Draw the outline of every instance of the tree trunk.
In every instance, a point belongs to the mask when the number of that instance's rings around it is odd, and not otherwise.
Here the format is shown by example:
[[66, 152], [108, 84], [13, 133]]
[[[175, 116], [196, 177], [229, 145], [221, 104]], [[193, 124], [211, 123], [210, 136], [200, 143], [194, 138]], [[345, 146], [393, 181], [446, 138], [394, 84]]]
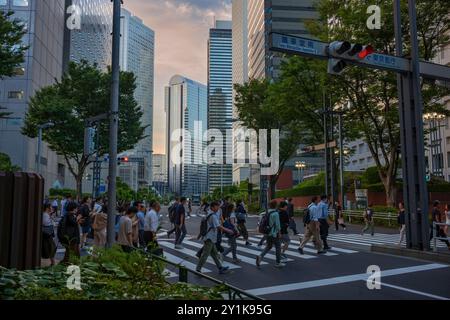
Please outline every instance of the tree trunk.
[[75, 177], [76, 181], [76, 187], [77, 197], [78, 201], [81, 201], [82, 197], [82, 183], [83, 173], [79, 174]]
[[397, 188], [395, 183], [395, 179], [388, 177], [386, 177], [382, 179], [382, 181], [385, 189], [386, 197], [386, 205], [389, 207], [394, 207], [396, 206]]

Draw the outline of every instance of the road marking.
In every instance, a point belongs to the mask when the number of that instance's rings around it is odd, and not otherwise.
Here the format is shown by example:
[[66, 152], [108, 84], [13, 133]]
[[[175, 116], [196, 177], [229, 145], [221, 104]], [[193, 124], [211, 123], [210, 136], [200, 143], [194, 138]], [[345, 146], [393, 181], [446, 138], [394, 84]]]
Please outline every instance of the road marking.
[[[174, 249], [176, 251], [187, 255], [198, 260], [196, 256], [196, 252], [192, 250], [185, 248], [183, 249]], [[240, 269], [241, 267], [234, 264], [229, 263], [225, 261], [224, 260], [223, 265], [224, 267], [228, 267], [230, 270], [235, 269]], [[165, 242], [161, 242], [160, 245], [169, 248], [173, 249], [173, 245], [174, 244]], [[212, 258], [212, 257], [207, 258], [207, 263], [214, 265], [215, 265], [215, 263]], [[189, 243], [187, 240], [185, 243]]]
[[[285, 254], [293, 256], [300, 258], [304, 258], [305, 256], [306, 255], [302, 255], [298, 252], [296, 252], [289, 250], [288, 249], [285, 253]], [[307, 252], [316, 254], [317, 252], [317, 250], [312, 249], [308, 248], [304, 248], [304, 251]], [[335, 256], [338, 254], [334, 253], [330, 253], [328, 252], [324, 255], [329, 256]], [[250, 240], [255, 241], [259, 241], [260, 239], [249, 237]]]
[[[327, 251], [331, 251], [338, 252], [348, 254], [358, 253], [358, 251], [340, 248], [334, 247], [332, 247], [332, 249]], [[300, 245], [300, 241], [296, 240], [292, 240], [290, 241], [292, 244], [299, 245]], [[313, 248], [315, 249], [314, 245], [311, 243], [309, 242], [305, 245], [308, 247]], [[310, 252], [316, 252], [316, 250], [310, 251], [310, 249], [307, 250], [306, 248], [303, 250]], [[260, 240], [262, 237], [261, 235], [256, 235]]]
[[[238, 244], [242, 244], [243, 246], [239, 246], [238, 245], [237, 250], [242, 252], [250, 254], [256, 257], [260, 255], [262, 251], [255, 250], [244, 247], [242, 247], [245, 246], [245, 241], [240, 240], [236, 240]], [[266, 258], [270, 260], [276, 261], [276, 256], [273, 254], [267, 253], [264, 258]], [[285, 260], [288, 262], [294, 261], [295, 260], [289, 259]], [[306, 255], [304, 258], [305, 259], [309, 259]], [[315, 258], [316, 257], [310, 256], [308, 257], [313, 258]], [[226, 245], [227, 247], [229, 246], [227, 245]]]
[[[241, 261], [249, 264], [255, 266], [256, 262], [255, 258], [249, 258], [240, 254], [239, 253], [238, 257]], [[194, 242], [188, 241], [183, 242], [185, 243], [196, 248], [202, 248], [203, 246], [202, 244]], [[227, 248], [229, 247], [227, 244], [223, 244], [223, 246]], [[268, 264], [267, 262], [263, 262], [260, 264], [264, 265]], [[230, 258], [226, 257], [224, 257], [228, 259]], [[239, 250], [239, 245], [238, 248]]]
[[[188, 262], [184, 259], [178, 257], [169, 253], [165, 252], [164, 253], [164, 257], [165, 255], [166, 259], [173, 263], [181, 265], [193, 270], [196, 270], [196, 265], [192, 263]], [[212, 272], [212, 271], [206, 268], [202, 268], [202, 272], [204, 273], [208, 273]]]
[[179, 275], [173, 272], [168, 269], [164, 269], [164, 274], [165, 272], [166, 276], [165, 278], [167, 279], [174, 278], [178, 276]]
[[[302, 282], [276, 286], [248, 290], [246, 291], [254, 295], [261, 296], [278, 293], [301, 290], [309, 288], [314, 288], [324, 286], [334, 285], [348, 283], [358, 281], [367, 281], [368, 277], [368, 273], [361, 273], [363, 274], [358, 274], [325, 279]], [[386, 270], [381, 272], [381, 277], [386, 277], [391, 276], [438, 269], [446, 268], [450, 267], [448, 265], [438, 264], [427, 264], [417, 266]]]
[[413, 293], [418, 295], [422, 295], [433, 299], [440, 300], [450, 300], [449, 298], [444, 297], [431, 294], [419, 291], [406, 288], [393, 285], [381, 282], [381, 283], [376, 282], [379, 284], [383, 287], [384, 286], [392, 288], [399, 290], [408, 292]]

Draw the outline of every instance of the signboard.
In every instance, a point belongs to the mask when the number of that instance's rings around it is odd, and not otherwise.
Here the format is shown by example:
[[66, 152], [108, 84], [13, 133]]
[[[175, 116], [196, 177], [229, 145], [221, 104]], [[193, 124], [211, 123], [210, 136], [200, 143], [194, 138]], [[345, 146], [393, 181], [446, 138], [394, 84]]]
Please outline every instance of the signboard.
[[313, 40], [306, 38], [292, 36], [274, 33], [270, 35], [271, 43], [270, 48], [272, 51], [289, 52], [295, 54], [299, 54], [312, 56], [317, 57], [328, 58], [328, 55], [326, 53], [326, 48], [328, 44], [323, 42]]
[[100, 185], [99, 188], [99, 194], [102, 194], [106, 192], [106, 185]]
[[[326, 146], [325, 144], [321, 144], [319, 145], [306, 147], [300, 151], [297, 152], [297, 154], [309, 153], [312, 152], [325, 150]], [[328, 144], [328, 148], [330, 149], [338, 147], [337, 146], [337, 142], [335, 141], [330, 141]]]
[[355, 191], [356, 205], [357, 209], [366, 209], [368, 206], [368, 190], [366, 189], [355, 189]]

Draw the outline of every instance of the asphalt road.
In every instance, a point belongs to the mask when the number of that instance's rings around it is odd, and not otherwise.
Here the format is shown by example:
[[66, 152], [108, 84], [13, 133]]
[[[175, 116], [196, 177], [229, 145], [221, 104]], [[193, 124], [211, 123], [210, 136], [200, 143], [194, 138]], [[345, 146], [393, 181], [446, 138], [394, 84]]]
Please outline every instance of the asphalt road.
[[[362, 299], [366, 300], [389, 299], [411, 300], [420, 299], [450, 299], [450, 266], [442, 264], [408, 258], [370, 252], [370, 244], [375, 243], [398, 243], [398, 236], [395, 229], [377, 229], [374, 237], [360, 235], [361, 226], [348, 226], [347, 230], [334, 231], [334, 225], [330, 230], [330, 244], [332, 248], [327, 255], [317, 257], [311, 244], [309, 252], [305, 252], [305, 256], [300, 256], [297, 251], [299, 237], [291, 236], [291, 244], [287, 255], [290, 260], [285, 268], [281, 269], [274, 268], [274, 251], [264, 259], [264, 264], [258, 269], [255, 264], [255, 257], [261, 249], [256, 246], [260, 236], [256, 233], [257, 217], [249, 217], [248, 224], [252, 245], [248, 247], [238, 242], [238, 257], [242, 259], [241, 263], [233, 264], [231, 258], [225, 258], [226, 263], [232, 268], [227, 275], [219, 275], [212, 261], [207, 263], [203, 272], [208, 275], [221, 280], [266, 299], [295, 300], [322, 299], [329, 300]], [[184, 264], [189, 268], [195, 268], [197, 261], [194, 253], [203, 245], [195, 239], [199, 229], [201, 216], [194, 216], [187, 220], [188, 235], [184, 244], [185, 250], [174, 250], [174, 235], [169, 240], [164, 231], [171, 228], [164, 208], [162, 214], [162, 229], [159, 235], [159, 241], [169, 260]], [[380, 289], [369, 289], [367, 283], [369, 277], [368, 266], [377, 266], [381, 272]], [[199, 284], [210, 285], [207, 281], [191, 274], [188, 281]], [[172, 268], [167, 268], [172, 271], [170, 281], [177, 281], [176, 270]], [[298, 221], [299, 231], [304, 233], [300, 221]]]

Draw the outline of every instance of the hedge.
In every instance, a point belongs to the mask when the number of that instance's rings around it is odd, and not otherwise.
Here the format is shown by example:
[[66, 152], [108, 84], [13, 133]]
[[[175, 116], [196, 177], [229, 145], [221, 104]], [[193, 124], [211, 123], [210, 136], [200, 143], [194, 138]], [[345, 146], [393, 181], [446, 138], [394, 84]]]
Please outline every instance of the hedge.
[[276, 193], [276, 197], [279, 198], [289, 197], [306, 196], [310, 196], [319, 195], [323, 194], [324, 190], [325, 189], [321, 186], [302, 186], [302, 187], [286, 190], [280, 191]]

